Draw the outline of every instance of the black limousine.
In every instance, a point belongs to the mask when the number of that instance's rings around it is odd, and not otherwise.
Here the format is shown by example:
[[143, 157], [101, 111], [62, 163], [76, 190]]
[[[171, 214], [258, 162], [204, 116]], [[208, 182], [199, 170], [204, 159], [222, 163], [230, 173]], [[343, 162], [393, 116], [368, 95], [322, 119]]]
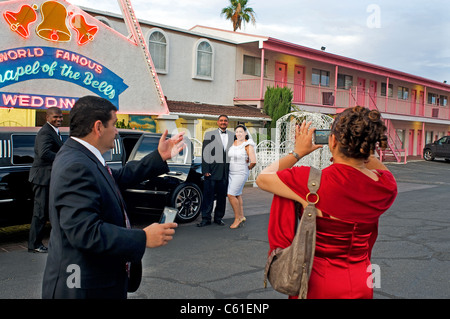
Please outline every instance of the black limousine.
[[[183, 223], [195, 220], [199, 215], [202, 202], [202, 188], [201, 159], [194, 158], [192, 144], [189, 138], [184, 138], [188, 147], [176, 157], [168, 161], [170, 171], [153, 179], [145, 181], [123, 191], [123, 196], [127, 205], [127, 210], [130, 214], [151, 215], [157, 219], [165, 206], [175, 207], [178, 211], [176, 222]], [[0, 127], [0, 226], [5, 226], [30, 223], [32, 214], [33, 196], [31, 185], [28, 181], [28, 176], [34, 154], [34, 143], [39, 127]], [[119, 129], [119, 134], [116, 139], [114, 149], [104, 154], [105, 159], [111, 168], [120, 167], [129, 161], [138, 160], [156, 149], [161, 135], [137, 130]], [[64, 140], [68, 139], [69, 133], [68, 128], [61, 127], [60, 131]]]

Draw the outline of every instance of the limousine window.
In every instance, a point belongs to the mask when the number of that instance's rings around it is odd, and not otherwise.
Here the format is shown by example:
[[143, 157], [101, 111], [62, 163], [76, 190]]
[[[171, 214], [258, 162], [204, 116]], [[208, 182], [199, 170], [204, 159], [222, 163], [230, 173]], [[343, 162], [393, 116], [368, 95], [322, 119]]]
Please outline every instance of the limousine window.
[[108, 151], [103, 154], [102, 155], [106, 162], [111, 162], [115, 161], [119, 162], [121, 161], [122, 153], [121, 148], [122, 150], [121, 144], [119, 138], [116, 138], [114, 141], [114, 148]]
[[12, 164], [16, 165], [31, 164], [33, 163], [35, 138], [35, 135], [24, 135], [12, 134]]
[[[159, 139], [158, 137], [149, 136], [145, 136], [142, 141], [133, 159], [135, 160], [139, 160], [153, 151], [157, 150]], [[180, 164], [186, 164], [188, 156], [188, 146], [177, 155], [166, 161], [169, 163]]]
[[144, 137], [135, 154], [133, 160], [140, 160], [147, 155], [157, 149], [159, 141], [159, 138], [155, 137]]

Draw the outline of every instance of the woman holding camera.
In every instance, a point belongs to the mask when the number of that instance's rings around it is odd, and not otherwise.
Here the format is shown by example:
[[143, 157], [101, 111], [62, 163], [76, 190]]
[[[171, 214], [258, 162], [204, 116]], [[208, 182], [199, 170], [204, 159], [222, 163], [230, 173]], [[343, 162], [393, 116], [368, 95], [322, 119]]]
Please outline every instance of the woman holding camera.
[[[309, 283], [308, 298], [373, 298], [373, 290], [371, 276], [371, 251], [377, 237], [379, 216], [391, 206], [397, 196], [397, 187], [395, 179], [385, 166], [373, 155], [378, 144], [381, 149], [387, 148], [386, 128], [378, 111], [358, 106], [348, 109], [337, 115], [333, 123], [328, 141], [332, 157], [333, 164], [323, 170], [320, 187], [318, 193], [320, 199], [316, 206], [318, 210], [316, 222], [317, 231], [315, 256]], [[291, 244], [296, 230], [296, 219], [293, 200], [300, 202], [304, 208], [307, 204], [305, 198], [309, 191], [307, 184], [310, 168], [305, 166], [291, 167], [301, 158], [323, 146], [313, 144], [312, 139], [315, 129], [310, 127], [311, 123], [303, 123], [296, 130], [295, 149], [290, 154], [273, 163], [261, 172], [256, 181], [257, 185], [262, 189], [275, 194], [270, 216], [268, 232], [270, 249], [285, 248]]]

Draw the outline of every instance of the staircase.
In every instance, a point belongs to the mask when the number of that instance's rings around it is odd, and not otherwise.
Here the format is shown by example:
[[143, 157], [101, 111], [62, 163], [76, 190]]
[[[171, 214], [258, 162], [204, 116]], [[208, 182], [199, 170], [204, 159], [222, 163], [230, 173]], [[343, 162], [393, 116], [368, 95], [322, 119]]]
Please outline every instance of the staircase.
[[[406, 163], [407, 151], [403, 148], [403, 144], [399, 137], [391, 120], [389, 119], [383, 119], [387, 128], [386, 134], [388, 139], [388, 148], [383, 151], [379, 148], [377, 151], [381, 161], [394, 162], [400, 163], [402, 162]], [[378, 107], [376, 102], [370, 94], [368, 94], [369, 100], [370, 100], [368, 104], [370, 109], [375, 109], [379, 111]], [[357, 101], [353, 93], [351, 93], [356, 105], [357, 105]]]
[[393, 161], [398, 163], [402, 162], [406, 163], [406, 149], [402, 148], [402, 143], [393, 125], [391, 120], [387, 119], [384, 119], [387, 130], [386, 134], [388, 138], [388, 147], [385, 151], [379, 150], [378, 151], [381, 161], [389, 161], [387, 162]]

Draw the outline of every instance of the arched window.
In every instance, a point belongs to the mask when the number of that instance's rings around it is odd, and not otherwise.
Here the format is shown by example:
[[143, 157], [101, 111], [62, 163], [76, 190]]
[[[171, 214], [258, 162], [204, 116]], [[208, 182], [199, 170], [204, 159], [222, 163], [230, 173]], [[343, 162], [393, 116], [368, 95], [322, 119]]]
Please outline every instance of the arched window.
[[106, 25], [111, 28], [113, 28], [113, 27], [110, 20], [106, 17], [102, 16], [96, 16], [95, 18]]
[[213, 69], [214, 53], [212, 45], [206, 40], [201, 40], [197, 42], [196, 51], [195, 77], [203, 79], [213, 79]]
[[152, 59], [154, 65], [157, 72], [162, 73], [166, 73], [168, 68], [167, 67], [168, 45], [167, 38], [164, 33], [160, 30], [152, 31], [149, 37], [149, 49]]

